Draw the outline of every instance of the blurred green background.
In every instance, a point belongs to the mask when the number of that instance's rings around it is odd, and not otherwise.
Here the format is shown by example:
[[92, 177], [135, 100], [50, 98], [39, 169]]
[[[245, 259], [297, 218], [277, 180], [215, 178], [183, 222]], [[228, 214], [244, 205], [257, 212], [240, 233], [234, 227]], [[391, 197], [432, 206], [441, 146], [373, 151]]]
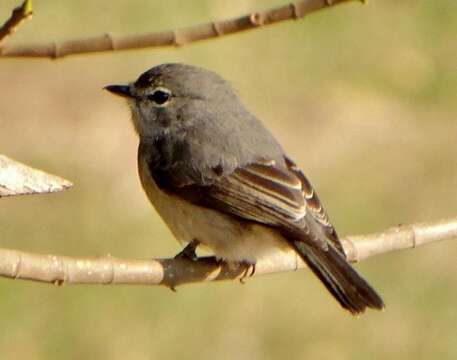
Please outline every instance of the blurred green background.
[[[63, 193], [0, 200], [0, 246], [30, 251], [78, 256], [111, 254], [120, 257], [156, 257], [173, 255], [180, 249], [143, 195], [136, 172], [136, 139], [125, 103], [101, 90], [104, 85], [133, 80], [148, 67], [165, 62], [184, 62], [212, 69], [231, 81], [250, 109], [262, 119], [311, 178], [341, 235], [375, 232], [397, 224], [440, 219], [457, 215], [457, 4], [456, 0], [371, 1], [365, 7], [355, 2], [314, 13], [304, 19], [179, 48], [156, 49], [76, 57], [60, 60], [0, 59], [0, 153], [72, 180], [76, 187]], [[341, 310], [321, 285], [308, 271], [254, 278], [243, 286], [236, 282], [191, 285], [180, 288], [176, 294], [164, 288], [140, 286], [52, 286], [23, 281], [0, 279], [0, 359], [282, 359], [407, 359], [457, 359], [457, 244], [448, 242], [372, 258], [356, 266], [384, 296], [388, 308], [382, 313], [372, 312], [355, 319]], [[204, 1], [58, 1], [34, 1], [35, 16], [21, 27], [10, 42], [62, 39], [93, 35], [107, 31], [120, 34], [165, 30], [233, 16], [285, 3], [281, 1], [212, 0]], [[1, 0], [0, 21], [7, 18], [18, 0]]]

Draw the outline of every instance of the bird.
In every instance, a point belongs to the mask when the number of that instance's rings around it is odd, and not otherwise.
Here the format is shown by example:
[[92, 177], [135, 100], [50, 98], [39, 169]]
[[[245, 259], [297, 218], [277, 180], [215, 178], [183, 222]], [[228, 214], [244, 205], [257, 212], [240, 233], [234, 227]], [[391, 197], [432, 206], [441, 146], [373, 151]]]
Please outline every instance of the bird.
[[215, 72], [196, 66], [179, 63], [165, 63], [153, 67], [140, 75], [136, 81], [121, 85], [109, 85], [104, 88], [110, 92], [127, 99], [134, 128], [139, 136], [138, 157], [138, 170], [141, 183], [149, 200], [178, 241], [185, 246], [179, 255], [195, 260], [197, 247], [202, 245], [208, 248], [220, 259], [225, 261], [252, 264], [279, 251], [295, 251], [342, 307], [354, 315], [363, 313], [366, 308], [381, 309], [385, 307], [383, 300], [364, 278], [349, 264], [341, 242], [316, 192], [308, 179], [271, 133], [254, 114], [249, 111], [229, 82]]

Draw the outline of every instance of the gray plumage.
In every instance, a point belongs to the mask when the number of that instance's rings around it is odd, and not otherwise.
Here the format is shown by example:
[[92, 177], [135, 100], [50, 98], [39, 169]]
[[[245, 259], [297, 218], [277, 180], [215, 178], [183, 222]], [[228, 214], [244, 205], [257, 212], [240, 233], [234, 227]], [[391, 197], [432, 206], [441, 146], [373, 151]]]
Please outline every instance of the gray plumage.
[[246, 109], [228, 82], [211, 71], [183, 64], [163, 64], [150, 69], [129, 85], [108, 85], [107, 90], [127, 98], [132, 112], [132, 120], [140, 138], [138, 161], [140, 178], [147, 195], [173, 233], [180, 242], [193, 244], [195, 240], [211, 248], [216, 255], [230, 261], [242, 261], [254, 263], [260, 258], [283, 251], [296, 251], [303, 259], [343, 307], [354, 313], [361, 313], [368, 307], [380, 309], [384, 307], [382, 300], [366, 281], [349, 265], [338, 237], [321, 203], [309, 181], [260, 121]]

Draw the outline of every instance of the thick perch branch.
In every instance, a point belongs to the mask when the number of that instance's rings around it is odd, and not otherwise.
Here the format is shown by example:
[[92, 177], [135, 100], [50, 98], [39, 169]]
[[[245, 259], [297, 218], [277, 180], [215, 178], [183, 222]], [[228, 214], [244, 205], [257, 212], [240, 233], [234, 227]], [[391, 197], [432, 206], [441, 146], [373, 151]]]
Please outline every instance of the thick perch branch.
[[27, 43], [15, 45], [6, 45], [0, 48], [0, 57], [41, 57], [54, 59], [77, 54], [155, 47], [178, 46], [197, 41], [219, 37], [268, 25], [283, 21], [299, 19], [310, 13], [326, 7], [354, 0], [303, 0], [276, 8], [249, 14], [236, 18], [206, 23], [174, 30], [144, 34], [123, 36], [115, 36], [108, 33], [88, 38], [74, 39], [58, 42]]
[[11, 35], [23, 21], [31, 17], [33, 13], [32, 10], [32, 0], [25, 0], [22, 5], [15, 8], [12, 12], [11, 16], [4, 24], [0, 29], [0, 43], [9, 35]]
[[27, 166], [0, 154], [0, 197], [19, 195], [39, 194], [56, 192], [64, 190], [72, 186], [73, 184], [67, 180]]
[[[16, 279], [24, 279], [59, 284], [135, 284], [164, 285], [171, 288], [182, 284], [198, 282], [232, 279], [243, 277], [247, 271], [246, 267], [238, 265], [220, 264], [212, 257], [204, 257], [194, 261], [183, 259], [166, 259], [146, 260], [120, 259], [109, 256], [98, 258], [75, 258], [53, 255], [40, 255], [12, 250], [0, 249], [0, 276]], [[457, 218], [431, 223], [398, 226], [380, 233], [358, 236], [351, 236], [343, 239], [343, 245], [350, 261], [355, 262], [375, 255], [403, 249], [407, 249], [433, 242], [457, 238]], [[280, 272], [293, 271], [306, 266], [293, 252], [279, 254], [273, 258], [263, 260], [256, 265], [255, 275], [261, 275]]]

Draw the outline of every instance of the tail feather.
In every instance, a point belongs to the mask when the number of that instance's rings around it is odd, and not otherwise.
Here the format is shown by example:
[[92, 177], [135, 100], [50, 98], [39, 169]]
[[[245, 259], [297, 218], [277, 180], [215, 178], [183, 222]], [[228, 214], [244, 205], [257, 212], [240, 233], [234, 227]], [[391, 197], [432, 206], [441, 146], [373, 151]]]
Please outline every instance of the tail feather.
[[292, 244], [298, 253], [311, 269], [319, 278], [329, 291], [342, 306], [353, 314], [363, 313], [367, 307], [375, 309], [383, 309], [385, 306], [381, 298], [365, 279], [363, 279], [347, 261], [342, 254], [330, 245], [327, 250], [320, 249], [309, 245], [302, 241], [293, 240]]

